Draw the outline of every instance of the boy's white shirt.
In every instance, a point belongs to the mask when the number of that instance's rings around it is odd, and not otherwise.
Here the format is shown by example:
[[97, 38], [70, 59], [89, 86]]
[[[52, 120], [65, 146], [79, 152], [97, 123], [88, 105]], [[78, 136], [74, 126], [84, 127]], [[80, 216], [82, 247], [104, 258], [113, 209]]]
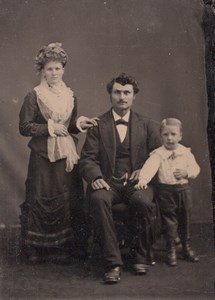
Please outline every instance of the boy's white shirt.
[[160, 147], [151, 152], [149, 157], [143, 166], [140, 172], [139, 178], [139, 182], [144, 183], [142, 184], [147, 185], [156, 174], [158, 174], [158, 179], [159, 183], [174, 185], [175, 184], [184, 184], [189, 182], [187, 178], [183, 178], [179, 180], [175, 178], [173, 172], [177, 169], [181, 169], [186, 170], [188, 174], [188, 178], [194, 178], [197, 177], [200, 171], [200, 168], [196, 161], [194, 156], [191, 152], [190, 148], [188, 148], [180, 144], [179, 144], [176, 150], [168, 150], [163, 146]]

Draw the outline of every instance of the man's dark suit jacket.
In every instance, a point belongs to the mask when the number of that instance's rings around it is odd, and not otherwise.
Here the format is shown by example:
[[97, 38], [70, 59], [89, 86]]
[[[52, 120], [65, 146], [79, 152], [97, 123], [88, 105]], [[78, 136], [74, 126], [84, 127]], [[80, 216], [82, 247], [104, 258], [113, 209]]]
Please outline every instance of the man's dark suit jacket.
[[[98, 126], [90, 128], [87, 133], [86, 141], [83, 147], [79, 163], [80, 167], [80, 171], [83, 177], [90, 185], [96, 178], [101, 177], [105, 180], [109, 179], [113, 176], [114, 172], [116, 152], [116, 133], [112, 110], [111, 110], [99, 117]], [[140, 169], [148, 157], [151, 151], [160, 146], [159, 124], [136, 113], [131, 110], [130, 119], [130, 139], [131, 163], [132, 171]]]

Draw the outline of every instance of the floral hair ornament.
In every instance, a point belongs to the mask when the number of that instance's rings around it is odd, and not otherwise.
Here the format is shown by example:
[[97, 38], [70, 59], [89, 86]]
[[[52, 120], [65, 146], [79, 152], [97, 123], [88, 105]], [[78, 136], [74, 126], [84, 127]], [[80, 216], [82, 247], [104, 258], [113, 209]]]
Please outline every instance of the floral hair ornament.
[[36, 69], [40, 72], [44, 67], [44, 66], [47, 62], [54, 61], [59, 61], [65, 68], [66, 62], [67, 64], [68, 57], [66, 53], [62, 47], [62, 44], [58, 42], [54, 43], [51, 43], [46, 46], [43, 46], [39, 51], [36, 57], [35, 58], [35, 65]]
[[65, 54], [65, 52], [62, 47], [62, 43], [57, 42], [55, 43], [51, 43], [46, 47], [52, 49], [52, 51], [57, 52], [55, 53], [59, 53], [64, 52]]

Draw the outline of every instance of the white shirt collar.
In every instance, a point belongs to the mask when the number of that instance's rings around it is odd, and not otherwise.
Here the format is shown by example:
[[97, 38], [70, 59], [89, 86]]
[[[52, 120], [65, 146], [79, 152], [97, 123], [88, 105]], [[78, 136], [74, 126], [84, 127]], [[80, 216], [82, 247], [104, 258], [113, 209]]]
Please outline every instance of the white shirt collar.
[[122, 119], [128, 122], [129, 120], [130, 114], [130, 110], [125, 114], [126, 115], [122, 117], [117, 114], [114, 110], [115, 109], [112, 109], [112, 113], [113, 115], [114, 121], [116, 121], [120, 119]]
[[173, 153], [173, 151], [175, 155], [178, 156], [182, 155], [190, 151], [190, 148], [188, 148], [180, 144], [179, 144], [177, 148], [174, 150], [169, 150], [167, 149], [163, 146], [160, 147], [154, 150], [152, 153], [156, 152], [158, 154], [164, 159], [166, 159], [170, 157]]

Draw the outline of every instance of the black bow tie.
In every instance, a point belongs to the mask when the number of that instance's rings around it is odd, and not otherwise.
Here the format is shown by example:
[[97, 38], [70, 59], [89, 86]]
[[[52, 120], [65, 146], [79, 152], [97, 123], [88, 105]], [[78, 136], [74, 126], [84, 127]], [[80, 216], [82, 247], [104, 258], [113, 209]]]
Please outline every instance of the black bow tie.
[[123, 125], [128, 126], [128, 122], [123, 119], [119, 119], [114, 123], [117, 125]]

